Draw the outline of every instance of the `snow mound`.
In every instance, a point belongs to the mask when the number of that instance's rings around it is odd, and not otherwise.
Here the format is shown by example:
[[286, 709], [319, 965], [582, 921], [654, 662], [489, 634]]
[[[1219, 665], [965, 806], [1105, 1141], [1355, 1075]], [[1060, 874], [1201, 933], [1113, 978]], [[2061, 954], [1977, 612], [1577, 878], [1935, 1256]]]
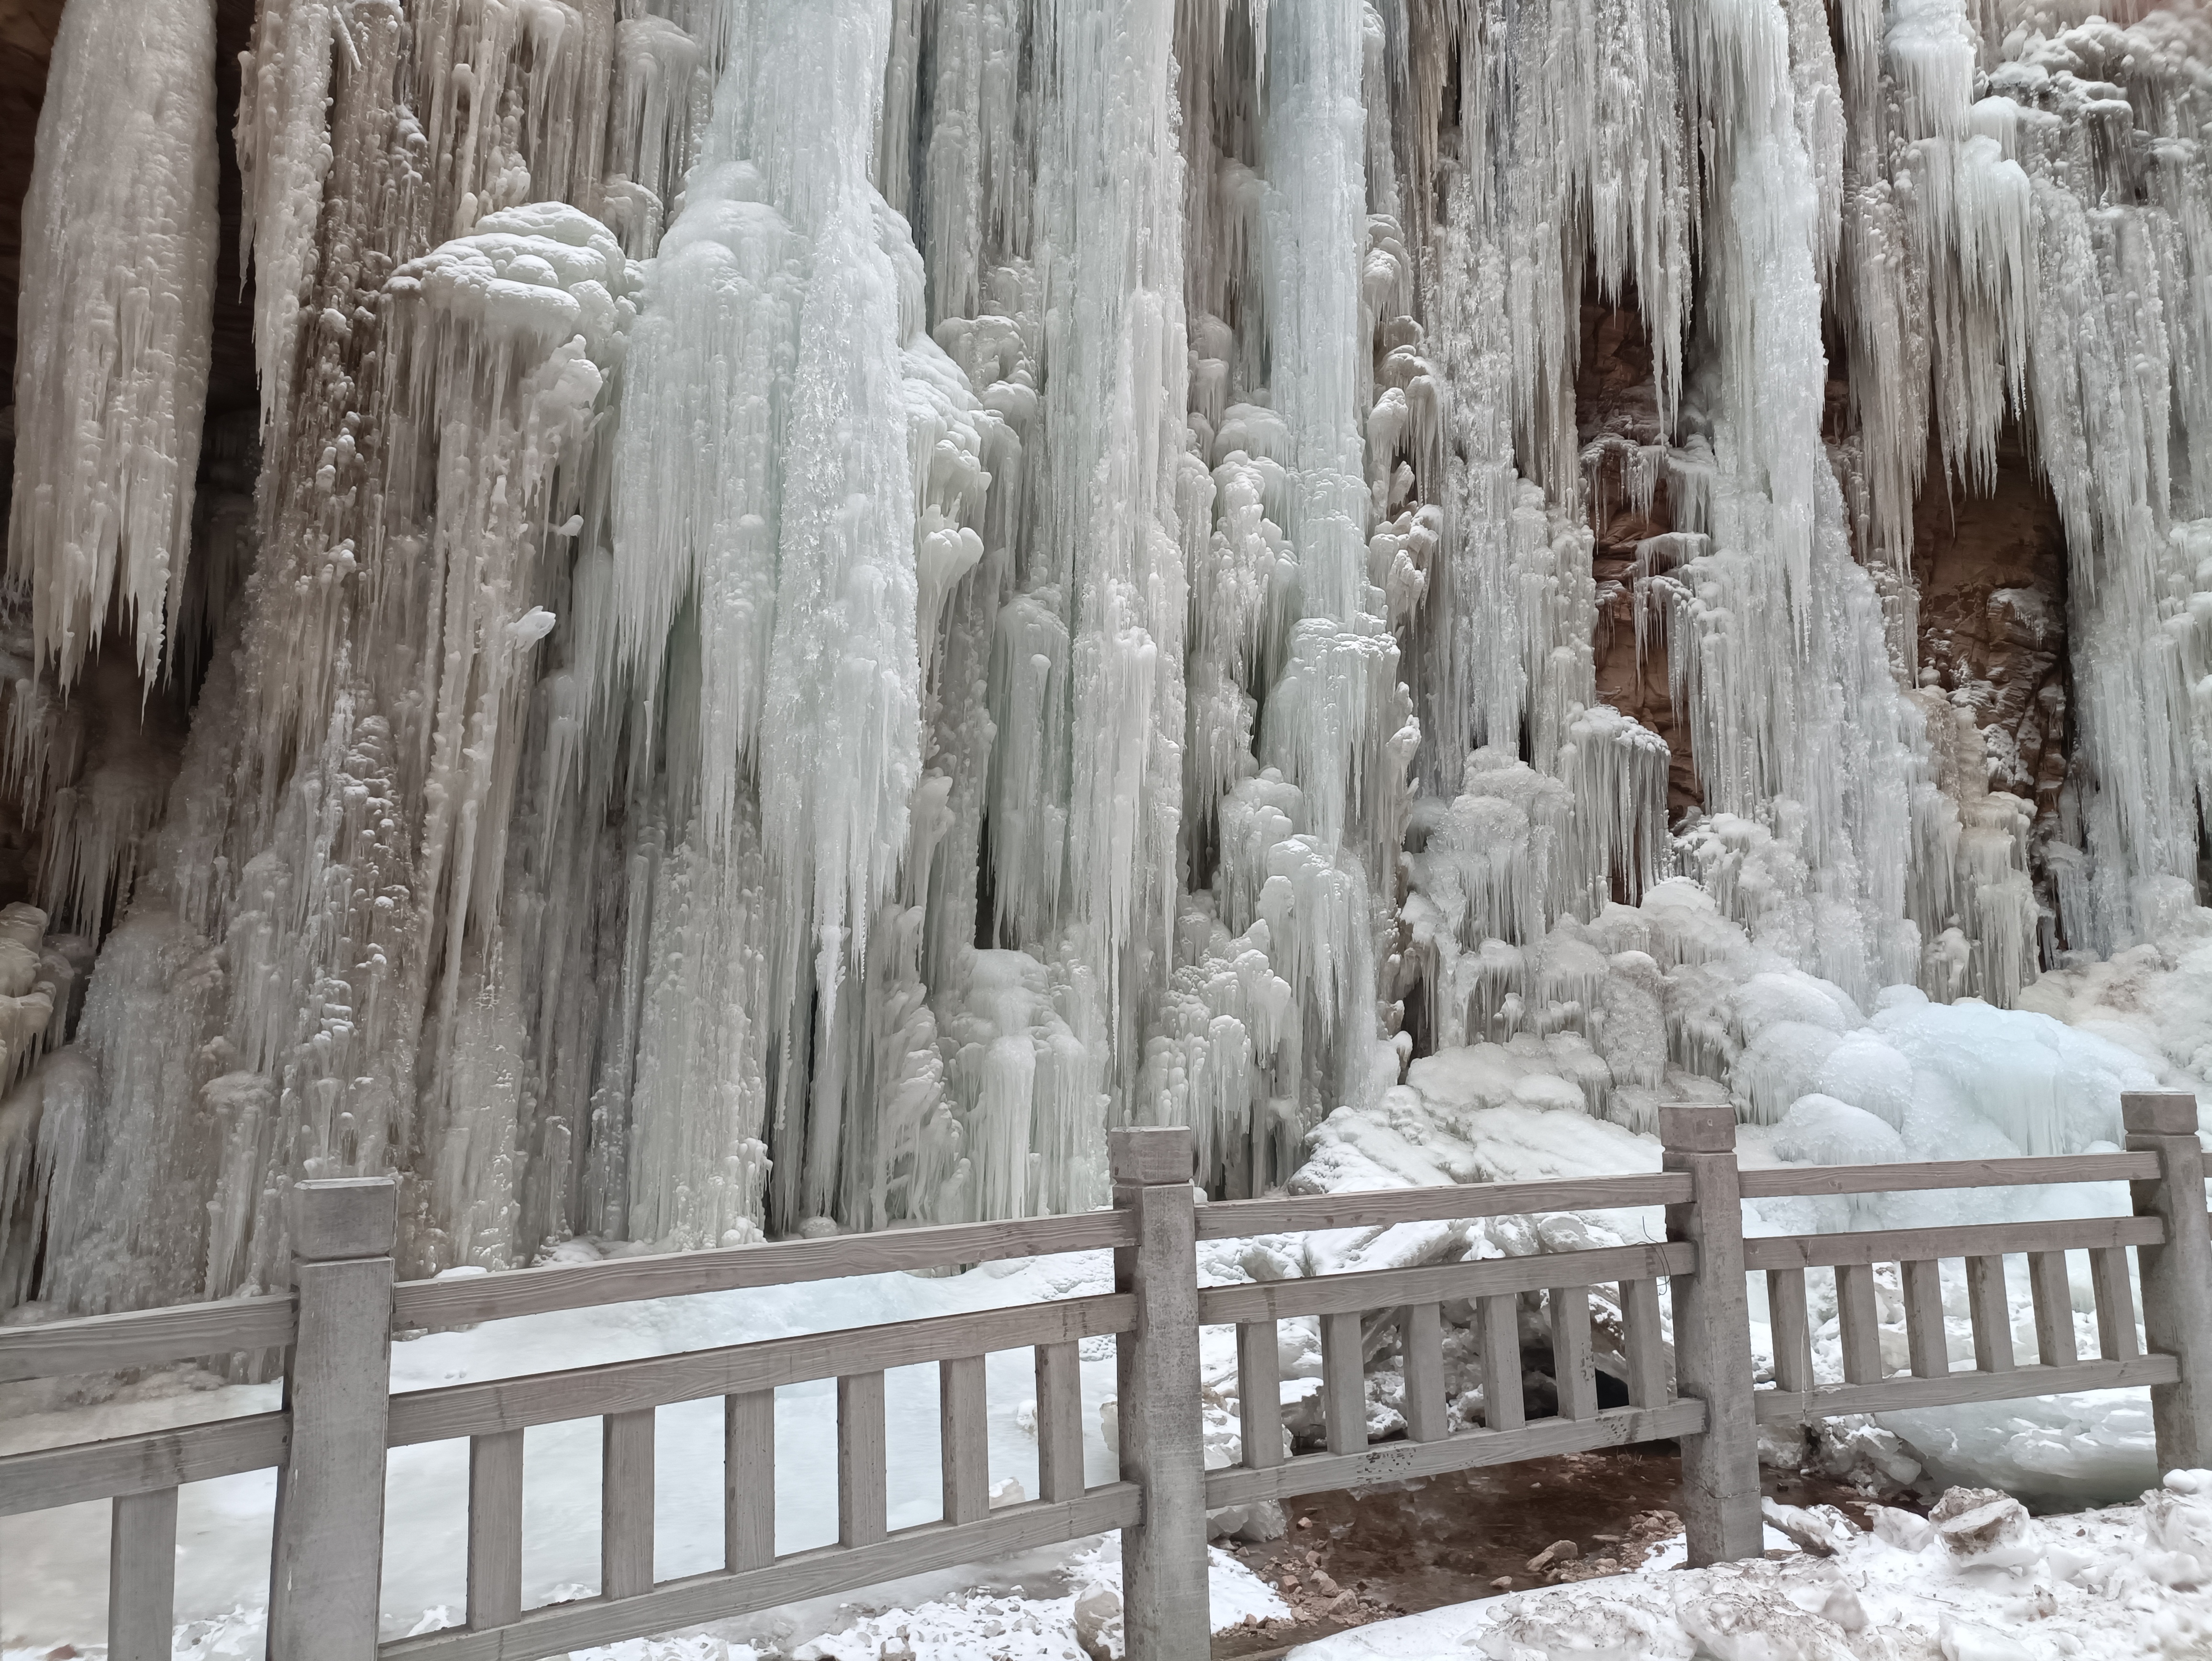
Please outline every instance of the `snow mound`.
[[1917, 1527], [1888, 1527], [1889, 1512], [1863, 1534], [1828, 1507], [1818, 1509], [1832, 1555], [1802, 1551], [1699, 1570], [1657, 1568], [1462, 1604], [1346, 1632], [1293, 1650], [1288, 1661], [1462, 1661], [1474, 1654], [1500, 1661], [2039, 1661], [2064, 1656], [2109, 1661], [2212, 1654], [2212, 1471], [2179, 1471], [2134, 1504], [2063, 1517], [2031, 1519], [2014, 1499], [1986, 1491], [1952, 1489]]

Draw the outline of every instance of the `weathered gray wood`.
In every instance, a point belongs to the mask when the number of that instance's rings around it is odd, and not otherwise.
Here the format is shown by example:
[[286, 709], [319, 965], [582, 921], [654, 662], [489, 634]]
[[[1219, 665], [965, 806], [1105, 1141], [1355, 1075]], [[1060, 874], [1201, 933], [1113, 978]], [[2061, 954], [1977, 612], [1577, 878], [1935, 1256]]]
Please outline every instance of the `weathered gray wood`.
[[1284, 1456], [1281, 1430], [1279, 1360], [1277, 1324], [1272, 1321], [1259, 1321], [1237, 1327], [1237, 1346], [1240, 1430], [1243, 1463], [1257, 1468], [1280, 1463]]
[[467, 1621], [471, 1628], [480, 1629], [511, 1622], [521, 1614], [521, 1550], [525, 1432], [513, 1431], [471, 1439], [467, 1533]]
[[944, 1518], [951, 1523], [970, 1523], [982, 1517], [989, 1509], [988, 1413], [984, 1357], [975, 1356], [944, 1360], [939, 1365], [940, 1452]]
[[1811, 1350], [1811, 1335], [1805, 1273], [1801, 1270], [1767, 1270], [1767, 1292], [1777, 1388], [1788, 1391], [1801, 1391], [1814, 1387]]
[[1067, 1502], [1031, 1502], [993, 1511], [985, 1519], [965, 1526], [933, 1523], [900, 1531], [873, 1545], [850, 1548], [835, 1545], [786, 1555], [769, 1567], [738, 1573], [710, 1573], [663, 1583], [646, 1596], [613, 1603], [596, 1599], [536, 1609], [512, 1626], [483, 1634], [450, 1629], [395, 1641], [383, 1647], [381, 1661], [529, 1661], [692, 1626], [913, 1575], [988, 1560], [1133, 1524], [1141, 1511], [1141, 1498], [1133, 1483], [1116, 1482]]
[[1759, 1555], [1763, 1543], [1741, 1216], [1732, 1108], [1669, 1104], [1660, 1110], [1663, 1165], [1691, 1177], [1692, 1198], [1667, 1209], [1668, 1239], [1696, 1243], [1696, 1271], [1671, 1278], [1678, 1393], [1706, 1406], [1705, 1428], [1682, 1439], [1683, 1486], [1681, 1509], [1692, 1567]]
[[2204, 1165], [2194, 1097], [2186, 1092], [2124, 1092], [2122, 1102], [2129, 1150], [2157, 1158], [2160, 1174], [2131, 1185], [2134, 1211], [2161, 1224], [2162, 1244], [2144, 1246], [2138, 1253], [2145, 1338], [2150, 1350], [2178, 1358], [2180, 1375], [2173, 1383], [2152, 1388], [2152, 1404], [2158, 1463], [2161, 1471], [2212, 1466], [2212, 1234], [2209, 1234], [2203, 1183]]
[[1449, 1433], [1442, 1345], [1441, 1309], [1435, 1303], [1408, 1305], [1400, 1313], [1404, 1414], [1409, 1435], [1414, 1441], [1440, 1440]]
[[[396, 1184], [386, 1177], [373, 1183], [354, 1179], [297, 1183], [289, 1195], [299, 1321], [284, 1390], [293, 1424], [286, 1463], [281, 1467], [273, 1542], [269, 1643], [270, 1661], [376, 1661], [385, 1480]], [[323, 1260], [309, 1255], [321, 1250], [359, 1250], [381, 1246], [381, 1255]]]
[[1901, 1287], [1905, 1311], [1910, 1370], [1915, 1376], [1924, 1378], [1943, 1377], [1950, 1372], [1938, 1262], [1932, 1259], [1907, 1260], [1901, 1264]]
[[1627, 1385], [1632, 1406], [1656, 1409], [1668, 1403], [1668, 1362], [1656, 1281], [1646, 1278], [1622, 1281], [1619, 1288], [1624, 1319]]
[[2028, 1256], [2030, 1283], [2038, 1343], [2038, 1364], [2046, 1366], [2073, 1365], [2078, 1359], [2071, 1304], [2071, 1292], [2064, 1252], [2057, 1250], [2031, 1252]]
[[2156, 1386], [2179, 1378], [2179, 1368], [2171, 1356], [2153, 1354], [2123, 1362], [2090, 1361], [2045, 1371], [2033, 1366], [2004, 1372], [1956, 1371], [1939, 1378], [1922, 1378], [1902, 1373], [1876, 1384], [1821, 1386], [1809, 1392], [1759, 1391], [1755, 1401], [1759, 1422], [1797, 1422], [1814, 1418], [1954, 1405], [2109, 1388]]
[[1038, 1427], [1038, 1469], [1041, 1499], [1060, 1503], [1080, 1499], [1085, 1492], [1084, 1420], [1079, 1348], [1073, 1342], [1036, 1345], [1035, 1354]]
[[809, 1282], [826, 1279], [1111, 1248], [1126, 1241], [1127, 1221], [1109, 1211], [1029, 1220], [891, 1230], [850, 1236], [617, 1259], [594, 1263], [525, 1269], [449, 1281], [408, 1281], [395, 1287], [394, 1321], [403, 1329], [441, 1328], [547, 1311], [721, 1290]]
[[112, 1502], [107, 1661], [170, 1661], [173, 1639], [178, 1494], [173, 1488], [116, 1497]]
[[53, 1322], [0, 1331], [0, 1382], [148, 1367], [178, 1360], [287, 1347], [295, 1332], [295, 1300], [289, 1293], [209, 1302]]
[[1597, 1414], [1597, 1406], [1588, 1287], [1553, 1287], [1549, 1297], [1558, 1415], [1571, 1420], [1588, 1419]]
[[1199, 1239], [1239, 1238], [1269, 1234], [1353, 1227], [1385, 1226], [1424, 1220], [1455, 1220], [1563, 1210], [1587, 1211], [1662, 1205], [1685, 1199], [1687, 1190], [1679, 1176], [1660, 1174], [1501, 1183], [1479, 1183], [1391, 1189], [1345, 1191], [1315, 1196], [1277, 1197], [1212, 1203], [1201, 1208], [1196, 1224]]
[[[1118, 1427], [1121, 1474], [1139, 1485], [1144, 1495], [1143, 1521], [1122, 1531], [1123, 1600], [1127, 1661], [1183, 1661], [1208, 1654], [1211, 1632], [1200, 1371], [1192, 1145], [1188, 1129], [1143, 1128], [1114, 1130], [1108, 1137], [1115, 1208], [1133, 1221], [1134, 1244], [1115, 1253], [1115, 1290], [1136, 1297], [1136, 1329], [1117, 1342]], [[1170, 1180], [1147, 1181], [1148, 1173], [1180, 1172]]]
[[1885, 1377], [1880, 1347], [1878, 1306], [1871, 1264], [1853, 1262], [1837, 1265], [1835, 1271], [1841, 1350], [1846, 1380], [1855, 1384], [1876, 1384]]
[[1200, 1319], [1207, 1325], [1385, 1309], [1408, 1303], [1470, 1299], [1494, 1294], [1607, 1283], [1629, 1279], [1690, 1274], [1696, 1262], [1694, 1248], [1683, 1242], [1497, 1258], [1205, 1288], [1199, 1295]]
[[867, 1328], [850, 1329], [614, 1364], [408, 1392], [392, 1399], [391, 1442], [396, 1446], [757, 1390], [814, 1379], [1079, 1339], [1127, 1329], [1135, 1318], [1135, 1301], [1125, 1294], [1104, 1294]]
[[766, 1567], [775, 1557], [775, 1396], [771, 1390], [734, 1394], [725, 1398], [724, 1436], [725, 1448], [724, 1515], [726, 1567], [732, 1572]]
[[1517, 1297], [1510, 1294], [1496, 1294], [1480, 1299], [1476, 1305], [1480, 1327], [1486, 1429], [1501, 1433], [1520, 1428], [1526, 1422], [1522, 1379], [1523, 1370], [1519, 1339]]
[[653, 1579], [654, 1447], [654, 1410], [647, 1409], [604, 1416], [601, 1512], [602, 1596], [612, 1598], [632, 1597], [651, 1590]]
[[289, 1445], [289, 1415], [273, 1411], [0, 1457], [0, 1517], [122, 1495], [145, 1493], [284, 1463]]
[[1657, 1409], [1616, 1409], [1583, 1420], [1547, 1419], [1514, 1431], [1467, 1430], [1434, 1442], [1395, 1441], [1376, 1444], [1352, 1455], [1322, 1453], [1300, 1456], [1274, 1467], [1257, 1469], [1236, 1465], [1207, 1473], [1205, 1501], [1212, 1508], [1308, 1494], [1347, 1490], [1472, 1469], [1698, 1433], [1705, 1423], [1705, 1404], [1687, 1398]]
[[1322, 1318], [1321, 1328], [1323, 1357], [1323, 1396], [1324, 1421], [1329, 1451], [1335, 1453], [1353, 1452], [1367, 1445], [1361, 1317], [1357, 1312], [1328, 1314]]
[[2115, 1248], [2092, 1249], [2089, 1256], [2096, 1310], [2100, 1356], [2106, 1360], [2128, 1360], [2142, 1352], [2137, 1339], [2133, 1297], [2124, 1250]]
[[1985, 1372], [2009, 1372], [2014, 1366], [2010, 1312], [2004, 1277], [2004, 1258], [1997, 1256], [1976, 1256], [1966, 1259], [1970, 1314], [1973, 1333], [1977, 1369]]
[[1741, 1186], [1745, 1199], [1803, 1196], [1837, 1196], [1851, 1194], [2135, 1180], [2154, 1173], [2140, 1164], [2141, 1155], [2123, 1153], [1838, 1166], [1772, 1168], [1741, 1172]]
[[2039, 1222], [1762, 1238], [1746, 1242], [1746, 1264], [1755, 1269], [1830, 1266], [2010, 1254], [2027, 1251], [2154, 1244], [2163, 1232], [2155, 1219], [2105, 1217]]
[[885, 1435], [884, 1373], [878, 1372], [843, 1376], [837, 1380], [838, 1462], [840, 1543], [850, 1547], [872, 1545], [887, 1536], [887, 1458]]

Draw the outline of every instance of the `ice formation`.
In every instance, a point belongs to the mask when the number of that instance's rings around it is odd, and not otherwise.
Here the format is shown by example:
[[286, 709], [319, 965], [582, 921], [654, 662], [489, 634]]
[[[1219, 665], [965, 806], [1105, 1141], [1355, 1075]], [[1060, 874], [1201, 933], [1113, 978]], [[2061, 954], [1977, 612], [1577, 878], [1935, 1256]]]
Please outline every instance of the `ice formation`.
[[[672, 1248], [1097, 1204], [1109, 1125], [1188, 1123], [1215, 1197], [1310, 1181], [1503, 1175], [1565, 1137], [1597, 1159], [1674, 1099], [1724, 1100], [1808, 1159], [1946, 1147], [1953, 1131], [2036, 1153], [2108, 1141], [2117, 1089], [2212, 1075], [2203, 856], [2212, 787], [2212, 22], [2183, 6], [2118, 22], [2036, 0], [259, 0], [234, 132], [258, 411], [203, 423], [219, 216], [210, 8], [70, 0], [56, 43], [27, 212], [4, 654], [10, 906], [0, 919], [0, 1302], [85, 1312], [279, 1284], [283, 1188], [305, 1174], [400, 1172], [404, 1274], [524, 1264], [571, 1238]], [[2039, 481], [2063, 540], [2063, 583], [1990, 600], [2058, 654], [2048, 785], [2021, 772], [2000, 669], [1971, 678], [1921, 637], [1923, 544], [2001, 487]]]

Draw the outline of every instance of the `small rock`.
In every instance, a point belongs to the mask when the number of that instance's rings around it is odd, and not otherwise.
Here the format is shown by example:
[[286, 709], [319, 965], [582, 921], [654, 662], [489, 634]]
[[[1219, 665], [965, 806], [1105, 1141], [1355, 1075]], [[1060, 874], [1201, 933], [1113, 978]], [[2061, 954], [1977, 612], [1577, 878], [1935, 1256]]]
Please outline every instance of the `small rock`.
[[1075, 1634], [1079, 1646], [1091, 1661], [1109, 1661], [1113, 1649], [1109, 1631], [1120, 1623], [1122, 1612], [1121, 1594], [1111, 1585], [1094, 1585], [1076, 1598], [1073, 1607]]
[[1931, 1510], [1928, 1522], [1949, 1550], [1959, 1558], [1981, 1558], [1997, 1549], [2017, 1543], [2028, 1530], [2031, 1518], [2020, 1501], [1996, 1489], [1955, 1488], [1948, 1490]]
[[1325, 1612], [1329, 1616], [1334, 1618], [1349, 1618], [1357, 1613], [1358, 1597], [1356, 1593], [1349, 1590], [1342, 1591], [1329, 1603]]
[[1510, 1574], [1495, 1578], [1490, 1584], [1493, 1589], [1502, 1591], [1510, 1590], [1514, 1583], [1513, 1579]]
[[1295, 1523], [1297, 1529], [1305, 1530], [1311, 1528], [1311, 1518], [1308, 1517], [1299, 1517]]
[[1553, 1543], [1528, 1561], [1524, 1567], [1532, 1574], [1541, 1574], [1559, 1564], [1574, 1561], [1580, 1557], [1579, 1545], [1571, 1540], [1561, 1540]]
[[1317, 1571], [1312, 1577], [1312, 1585], [1316, 1594], [1322, 1598], [1334, 1599], [1341, 1590], [1334, 1579], [1325, 1573]]

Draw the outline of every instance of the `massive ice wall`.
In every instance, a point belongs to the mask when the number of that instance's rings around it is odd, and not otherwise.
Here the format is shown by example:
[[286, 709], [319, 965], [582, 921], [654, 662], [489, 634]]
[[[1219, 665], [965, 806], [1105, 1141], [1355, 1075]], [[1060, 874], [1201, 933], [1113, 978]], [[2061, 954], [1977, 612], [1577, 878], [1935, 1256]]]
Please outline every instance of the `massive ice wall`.
[[[4, 788], [26, 843], [1, 925], [0, 1296], [92, 1310], [266, 1287], [282, 1275], [281, 1191], [311, 1173], [400, 1171], [407, 1273], [520, 1264], [570, 1236], [669, 1248], [1096, 1204], [1109, 1124], [1188, 1122], [1217, 1194], [1284, 1182], [1322, 1116], [1395, 1084], [1416, 1056], [1492, 1039], [1540, 1043], [1583, 1110], [1641, 1128], [1661, 1100], [1723, 1094], [1771, 1119], [1798, 1021], [1748, 1024], [1735, 982], [1794, 965], [1858, 1007], [1893, 984], [2010, 1003], [2030, 979], [2148, 940], [2196, 904], [2212, 785], [2212, 25], [2192, 9], [2115, 24], [2050, 5], [1672, 0], [260, 0], [239, 89], [235, 232], [218, 216], [211, 9], [69, 0], [40, 129], [17, 378]], [[1971, 514], [2014, 455], [2039, 469], [2063, 532], [2071, 754], [2047, 802], [1990, 788], [2006, 736], [1921, 639], [1914, 550], [1934, 513]], [[213, 249], [233, 233], [251, 265], [258, 422], [201, 431]]]

